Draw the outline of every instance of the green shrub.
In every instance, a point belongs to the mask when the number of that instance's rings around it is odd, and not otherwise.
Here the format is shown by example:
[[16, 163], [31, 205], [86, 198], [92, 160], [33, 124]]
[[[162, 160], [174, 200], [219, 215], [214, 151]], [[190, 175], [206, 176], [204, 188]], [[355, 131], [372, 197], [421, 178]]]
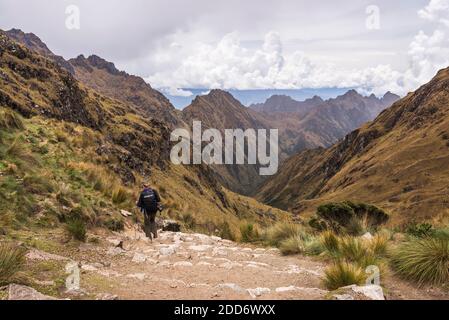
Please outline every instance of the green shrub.
[[427, 283], [437, 285], [449, 283], [449, 239], [438, 239], [429, 237], [422, 239], [414, 239], [401, 245], [393, 251], [391, 261], [393, 267], [398, 274], [406, 279], [416, 282], [420, 286]]
[[108, 218], [104, 223], [104, 224], [109, 230], [114, 231], [123, 231], [125, 226], [123, 221], [122, 219], [112, 218]]
[[251, 223], [245, 223], [240, 225], [241, 242], [248, 243], [254, 242], [260, 240], [260, 236], [257, 228]]
[[359, 238], [349, 237], [343, 237], [339, 242], [339, 248], [338, 252], [339, 256], [349, 261], [354, 262], [361, 262], [364, 257], [367, 253], [368, 249], [364, 244]]
[[316, 217], [312, 218], [309, 223], [311, 226], [319, 230], [327, 229], [339, 233], [344, 233], [357, 236], [362, 234], [369, 230], [376, 230], [381, 225], [387, 222], [389, 218], [388, 214], [375, 206], [362, 203], [355, 203], [348, 201], [337, 203], [329, 203], [319, 206], [317, 210]]
[[324, 286], [329, 290], [335, 290], [339, 288], [355, 284], [356, 285], [362, 285], [366, 280], [366, 276], [363, 269], [355, 264], [341, 261], [335, 263], [329, 267], [325, 271], [325, 276], [323, 280]]
[[433, 235], [434, 238], [441, 239], [449, 239], [449, 228], [438, 228], [440, 229], [436, 229]]
[[8, 109], [1, 107], [0, 110], [0, 129], [10, 130], [13, 129], [17, 129], [21, 130], [24, 129], [24, 125], [20, 116], [15, 112], [9, 109]]
[[121, 204], [127, 201], [128, 197], [128, 194], [125, 189], [119, 187], [113, 192], [112, 196], [112, 200], [114, 204]]
[[35, 157], [32, 152], [28, 149], [27, 149], [26, 145], [22, 136], [18, 136], [13, 142], [6, 150], [6, 156], [14, 160], [18, 160], [24, 163], [29, 164], [37, 165], [38, 163], [37, 159]]
[[234, 241], [236, 240], [236, 238], [230, 227], [229, 223], [228, 222], [224, 222], [219, 228], [219, 236], [223, 239]]
[[49, 178], [35, 175], [26, 175], [23, 180], [23, 185], [27, 192], [37, 194], [48, 194], [53, 192], [54, 188]]
[[281, 222], [268, 229], [266, 233], [266, 239], [269, 244], [273, 246], [279, 247], [282, 241], [286, 240], [292, 237], [299, 235], [301, 232], [301, 228], [299, 225], [291, 223], [285, 223]]
[[325, 231], [321, 236], [321, 241], [322, 245], [325, 249], [331, 256], [335, 256], [339, 255], [340, 247], [339, 239], [334, 233], [330, 231]]
[[406, 229], [406, 233], [412, 236], [419, 238], [429, 237], [433, 235], [435, 232], [435, 230], [431, 223], [422, 223], [416, 224], [418, 223], [411, 223]]
[[13, 281], [18, 272], [22, 269], [25, 263], [25, 257], [26, 251], [24, 248], [10, 245], [11, 244], [0, 243], [0, 286], [7, 285]]
[[66, 229], [69, 234], [75, 239], [79, 241], [85, 242], [86, 238], [87, 231], [86, 229], [86, 225], [84, 221], [78, 218], [72, 218], [66, 222]]
[[282, 241], [280, 244], [279, 249], [283, 255], [290, 255], [302, 253], [305, 251], [305, 244], [302, 238], [298, 236], [294, 236]]
[[196, 220], [193, 216], [192, 214], [188, 213], [181, 215], [181, 220], [182, 220], [186, 228], [190, 230], [194, 230], [196, 228], [197, 224]]

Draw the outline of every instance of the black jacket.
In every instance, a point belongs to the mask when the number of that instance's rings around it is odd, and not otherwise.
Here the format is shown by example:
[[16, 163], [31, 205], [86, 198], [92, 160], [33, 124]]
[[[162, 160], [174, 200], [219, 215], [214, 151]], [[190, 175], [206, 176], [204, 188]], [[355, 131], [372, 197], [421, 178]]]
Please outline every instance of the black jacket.
[[155, 208], [150, 208], [145, 205], [144, 200], [144, 196], [149, 192], [147, 191], [151, 191], [154, 193], [156, 202], [158, 205], [161, 201], [160, 197], [158, 193], [155, 189], [154, 189], [149, 188], [142, 191], [139, 197], [139, 200], [137, 204], [138, 207], [141, 208], [142, 212], [146, 213], [148, 214], [157, 212], [157, 206], [153, 207]]

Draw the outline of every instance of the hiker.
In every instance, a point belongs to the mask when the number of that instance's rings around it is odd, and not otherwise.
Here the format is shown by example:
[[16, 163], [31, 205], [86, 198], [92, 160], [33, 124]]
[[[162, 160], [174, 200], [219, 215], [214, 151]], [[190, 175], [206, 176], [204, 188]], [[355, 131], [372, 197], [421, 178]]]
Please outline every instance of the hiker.
[[150, 188], [147, 184], [143, 184], [143, 190], [140, 195], [137, 205], [141, 210], [144, 215], [144, 231], [147, 237], [151, 240], [154, 238], [157, 238], [157, 227], [155, 219], [158, 211], [162, 211], [161, 199], [158, 193], [155, 189]]

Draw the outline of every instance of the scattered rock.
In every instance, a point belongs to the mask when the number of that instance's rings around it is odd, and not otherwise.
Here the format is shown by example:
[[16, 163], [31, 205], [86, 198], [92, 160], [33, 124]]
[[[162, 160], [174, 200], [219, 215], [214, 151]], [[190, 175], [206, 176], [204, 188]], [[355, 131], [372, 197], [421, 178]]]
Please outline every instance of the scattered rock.
[[192, 245], [194, 246], [190, 246], [189, 249], [195, 251], [199, 252], [203, 252], [208, 250], [212, 247], [209, 245]]
[[172, 265], [175, 267], [192, 267], [193, 265], [193, 264], [189, 262], [185, 262], [183, 261], [181, 262], [177, 262]]
[[216, 286], [216, 288], [223, 289], [230, 289], [237, 292], [242, 293], [245, 291], [245, 290], [236, 284], [232, 283], [223, 283], [225, 284], [220, 284]]
[[12, 284], [8, 286], [8, 300], [59, 300], [59, 299], [49, 296], [45, 295], [30, 287], [24, 286], [22, 285]]
[[354, 300], [354, 297], [348, 294], [334, 294], [333, 296], [333, 300]]
[[252, 298], [256, 298], [262, 296], [264, 294], [270, 293], [272, 291], [268, 288], [256, 288], [254, 289], [247, 289], [248, 294], [249, 293]]
[[222, 256], [226, 256], [229, 254], [226, 251], [220, 248], [214, 248], [212, 252], [212, 255], [215, 256], [219, 255]]
[[34, 280], [34, 283], [41, 286], [54, 286], [57, 284], [53, 281], [46, 281]]
[[133, 214], [125, 210], [121, 210], [120, 213], [121, 211], [121, 215], [125, 217], [129, 217], [133, 215]]
[[164, 256], [168, 256], [172, 255], [176, 253], [177, 247], [172, 245], [173, 246], [164, 247], [160, 248], [159, 253]]
[[116, 295], [115, 295], [108, 293], [101, 293], [103, 294], [99, 294], [96, 296], [96, 300], [118, 300], [118, 296]]
[[81, 269], [85, 271], [92, 271], [90, 272], [97, 271], [98, 269], [98, 268], [92, 265], [86, 264], [82, 264]]
[[46, 261], [50, 260], [61, 261], [67, 261], [71, 259], [65, 257], [49, 253], [35, 249], [31, 249], [26, 255], [26, 257], [30, 260], [41, 260]]
[[361, 235], [361, 239], [369, 241], [373, 239], [373, 237], [371, 233], [369, 232], [365, 233], [362, 237]]
[[135, 253], [132, 259], [132, 262], [139, 263], [144, 263], [147, 259], [148, 258], [144, 255], [139, 253]]
[[108, 255], [112, 256], [116, 256], [124, 253], [126, 251], [121, 248], [117, 247], [112, 247], [114, 248], [109, 248], [107, 252]]
[[123, 245], [123, 241], [119, 239], [109, 238], [107, 239], [105, 239], [115, 247], [118, 247], [122, 245]]
[[210, 267], [208, 266], [213, 266], [213, 264], [203, 261], [202, 261], [198, 263], [197, 262], [197, 266], [206, 266]]
[[243, 267], [243, 265], [239, 263], [235, 262], [227, 262], [220, 264], [219, 267], [222, 268], [230, 270], [230, 269], [235, 268], [239, 268]]
[[134, 274], [128, 274], [127, 276], [128, 278], [132, 278], [137, 279], [141, 281], [145, 280], [146, 276], [146, 274], [142, 273], [136, 273]]
[[181, 228], [180, 224], [177, 222], [173, 220], [163, 220], [162, 223], [162, 229], [163, 231], [180, 232]]
[[[336, 299], [347, 298], [348, 295], [352, 297], [352, 300], [385, 300], [382, 287], [375, 285], [370, 285], [362, 286], [352, 285], [337, 289], [336, 291], [332, 296]], [[349, 299], [344, 299], [347, 300]]]

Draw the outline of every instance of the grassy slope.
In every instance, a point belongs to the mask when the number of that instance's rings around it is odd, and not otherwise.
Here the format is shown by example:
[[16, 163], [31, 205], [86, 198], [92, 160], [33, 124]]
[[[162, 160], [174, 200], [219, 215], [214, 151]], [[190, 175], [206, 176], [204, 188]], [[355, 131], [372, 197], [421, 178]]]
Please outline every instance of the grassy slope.
[[[25, 129], [13, 131], [2, 127], [2, 155], [0, 164], [2, 193], [6, 200], [2, 202], [1, 213], [12, 216], [13, 220], [25, 221], [27, 217], [53, 219], [49, 212], [59, 217], [65, 209], [70, 215], [71, 209], [81, 206], [90, 223], [94, 225], [110, 214], [118, 216], [118, 209], [123, 208], [132, 211], [140, 183], [143, 179], [149, 180], [160, 189], [168, 208], [167, 213], [172, 217], [182, 219], [186, 217], [191, 225], [192, 217], [204, 229], [213, 232], [226, 221], [234, 230], [238, 229], [240, 216], [264, 224], [276, 219], [284, 219], [288, 214], [236, 195], [221, 188], [213, 178], [207, 168], [193, 167], [173, 167], [169, 161], [169, 131], [164, 123], [139, 115], [134, 106], [106, 97], [86, 88], [65, 71], [48, 60], [28, 50], [0, 34], [0, 107], [4, 110], [14, 109], [31, 119], [24, 119]], [[114, 195], [121, 188], [126, 197], [121, 203], [114, 202]], [[68, 193], [65, 201], [55, 197], [62, 192]], [[23, 183], [28, 181], [32, 185], [27, 190]], [[271, 215], [272, 210], [276, 212], [276, 216]]]
[[330, 149], [302, 153], [290, 159], [278, 175], [266, 183], [261, 190], [260, 200], [286, 208], [293, 208], [297, 212], [303, 214], [312, 213], [318, 205], [328, 201], [349, 200], [373, 203], [392, 213], [392, 222], [397, 224], [409, 220], [423, 220], [428, 219], [441, 220], [449, 215], [448, 206], [449, 154], [449, 101], [449, 96], [445, 88], [449, 81], [449, 69], [439, 71], [437, 76], [428, 84], [401, 100], [385, 111], [374, 121], [347, 136], [344, 140]]

